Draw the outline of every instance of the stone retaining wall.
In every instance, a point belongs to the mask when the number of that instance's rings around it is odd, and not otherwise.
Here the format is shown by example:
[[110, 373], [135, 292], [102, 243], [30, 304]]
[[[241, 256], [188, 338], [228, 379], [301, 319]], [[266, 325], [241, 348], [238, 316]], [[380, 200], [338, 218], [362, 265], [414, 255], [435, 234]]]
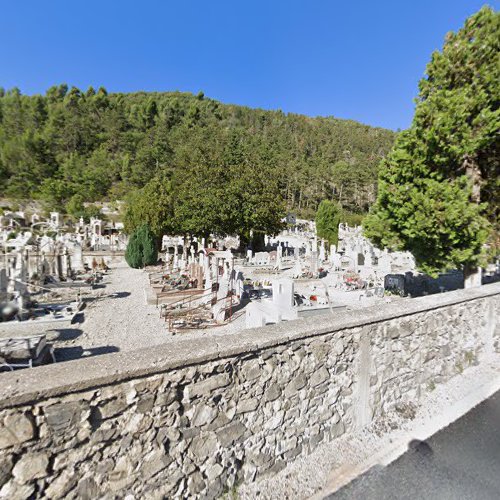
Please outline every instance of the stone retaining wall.
[[319, 443], [359, 429], [395, 409], [405, 412], [418, 402], [420, 394], [449, 379], [495, 350], [500, 351], [500, 329], [496, 322], [500, 308], [500, 284], [388, 304], [381, 307], [282, 324], [225, 336], [209, 337], [126, 353], [107, 355], [11, 373], [0, 373], [0, 498], [122, 498], [129, 494], [136, 498], [195, 497], [216, 498], [242, 481], [252, 481], [257, 475], [277, 472], [298, 455], [311, 452]]

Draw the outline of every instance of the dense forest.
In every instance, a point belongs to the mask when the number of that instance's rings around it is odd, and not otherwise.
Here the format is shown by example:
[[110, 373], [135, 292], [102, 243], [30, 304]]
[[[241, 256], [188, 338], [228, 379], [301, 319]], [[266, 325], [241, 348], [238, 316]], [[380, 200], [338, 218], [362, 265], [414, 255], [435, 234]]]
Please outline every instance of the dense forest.
[[[376, 197], [377, 168], [381, 158], [390, 150], [395, 138], [394, 132], [332, 117], [318, 118], [223, 104], [204, 96], [178, 92], [152, 93], [108, 94], [104, 88], [83, 91], [63, 85], [50, 87], [45, 95], [25, 96], [16, 88], [6, 91], [0, 89], [0, 196], [15, 199], [39, 199], [51, 207], [70, 212], [82, 202], [127, 199], [147, 189], [152, 197], [158, 191], [149, 182], [174, 194], [166, 215], [183, 220], [182, 229], [191, 232], [206, 219], [211, 230], [230, 229], [241, 226], [241, 221], [234, 220], [234, 202], [246, 212], [265, 203], [261, 213], [254, 214], [250, 225], [266, 227], [267, 210], [291, 210], [302, 216], [312, 217], [321, 201], [327, 199], [337, 202], [348, 212], [364, 213]], [[212, 206], [220, 213], [225, 213], [225, 220], [210, 221]], [[193, 214], [193, 206], [200, 208]]]

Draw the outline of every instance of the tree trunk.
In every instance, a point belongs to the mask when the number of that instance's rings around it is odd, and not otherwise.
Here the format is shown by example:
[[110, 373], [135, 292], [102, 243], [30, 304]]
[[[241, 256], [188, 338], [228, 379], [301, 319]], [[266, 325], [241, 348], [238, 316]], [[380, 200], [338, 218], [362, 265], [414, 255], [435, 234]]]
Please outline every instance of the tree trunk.
[[471, 200], [476, 203], [480, 203], [481, 186], [482, 182], [482, 177], [480, 169], [475, 159], [468, 155], [465, 155], [462, 166], [464, 170], [467, 177], [471, 180], [472, 186], [472, 191]]
[[[480, 169], [475, 158], [465, 154], [462, 166], [466, 175], [471, 180], [472, 188], [471, 201], [475, 203], [480, 203], [482, 177]], [[482, 284], [482, 268], [468, 264], [464, 264], [464, 287], [469, 288], [479, 286]]]
[[481, 286], [482, 282], [482, 268], [469, 264], [465, 264], [463, 269], [464, 279], [464, 288], [471, 288]]

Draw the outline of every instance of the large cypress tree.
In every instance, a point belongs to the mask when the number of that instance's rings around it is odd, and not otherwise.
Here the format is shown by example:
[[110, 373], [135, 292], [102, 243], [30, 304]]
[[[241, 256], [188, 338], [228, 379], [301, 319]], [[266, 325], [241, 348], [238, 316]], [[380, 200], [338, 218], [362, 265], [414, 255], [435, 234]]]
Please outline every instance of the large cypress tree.
[[415, 114], [411, 127], [399, 136], [393, 149], [380, 167], [378, 199], [364, 223], [365, 234], [379, 246], [412, 252], [422, 270], [432, 275], [449, 268], [462, 268], [467, 273], [483, 261], [486, 250], [498, 251], [500, 119], [500, 15], [488, 7], [484, 7], [479, 12], [467, 19], [463, 28], [456, 33], [448, 33], [442, 52], [434, 52], [420, 85]]

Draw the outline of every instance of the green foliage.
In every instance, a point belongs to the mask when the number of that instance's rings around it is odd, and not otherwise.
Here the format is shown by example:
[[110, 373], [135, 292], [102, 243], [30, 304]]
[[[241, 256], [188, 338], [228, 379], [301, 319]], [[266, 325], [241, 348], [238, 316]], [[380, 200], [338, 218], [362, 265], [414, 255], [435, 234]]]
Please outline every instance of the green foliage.
[[[314, 214], [321, 199], [335, 199], [346, 209], [361, 212], [374, 200], [378, 160], [391, 148], [395, 136], [394, 132], [334, 118], [316, 118], [221, 104], [204, 96], [178, 92], [160, 93], [109, 94], [102, 88], [83, 91], [63, 84], [49, 88], [45, 95], [25, 96], [16, 88], [0, 94], [0, 196], [23, 199], [38, 197], [53, 209], [63, 210], [75, 194], [81, 195], [85, 203], [134, 196], [134, 192], [141, 189], [152, 190], [151, 180], [159, 177], [186, 195], [185, 202], [179, 197], [169, 200], [168, 225], [173, 212], [186, 232], [199, 231], [198, 221], [207, 216], [210, 223], [201, 230], [248, 232], [252, 229], [274, 230], [283, 206], [299, 215]], [[169, 199], [171, 195], [162, 193], [162, 198]], [[150, 221], [155, 232], [159, 229]]]
[[85, 210], [84, 205], [84, 197], [80, 194], [74, 194], [69, 200], [66, 205], [66, 212], [70, 215], [77, 219], [83, 216], [84, 210]]
[[99, 218], [103, 218], [99, 207], [92, 204], [88, 204], [85, 207], [84, 201], [84, 197], [80, 194], [77, 193], [70, 198], [65, 208], [67, 213], [72, 216], [75, 220], [81, 217], [87, 222], [89, 221], [91, 217]]
[[333, 244], [337, 245], [338, 241], [338, 229], [339, 223], [346, 223], [350, 226], [357, 226], [362, 223], [364, 214], [354, 213], [342, 208], [340, 203], [327, 200], [323, 200], [320, 204], [315, 217], [317, 233], [319, 237], [327, 240], [329, 244]]
[[148, 265], [152, 265], [156, 263], [158, 254], [154, 235], [147, 224], [143, 224], [132, 233], [129, 240], [125, 254], [125, 258], [130, 267], [135, 268], [143, 268]]
[[337, 245], [338, 241], [338, 228], [340, 221], [341, 223], [342, 210], [338, 203], [333, 202], [329, 200], [323, 200], [320, 204], [316, 216], [316, 227], [318, 236], [328, 241], [328, 243]]
[[204, 130], [197, 129], [183, 147], [190, 152], [190, 156], [182, 156], [179, 161], [182, 166], [174, 175], [175, 197], [174, 217], [180, 232], [201, 236], [207, 236], [211, 233], [220, 234], [239, 234], [247, 243], [251, 231], [266, 232], [270, 234], [278, 232], [282, 228], [281, 218], [286, 214], [286, 206], [281, 195], [279, 174], [275, 170], [272, 153], [266, 150], [257, 138], [252, 138], [245, 130], [221, 131], [215, 136], [206, 134]]
[[400, 134], [393, 149], [380, 166], [378, 200], [364, 223], [365, 234], [379, 246], [400, 250], [411, 250], [421, 269], [431, 275], [452, 268], [464, 268], [481, 264], [485, 241], [494, 246], [498, 240], [500, 177], [499, 163], [500, 115], [498, 100], [500, 93], [500, 15], [485, 7], [466, 21], [465, 25], [459, 32], [448, 34], [442, 52], [435, 52], [427, 68], [427, 77], [422, 80], [414, 119], [410, 130]]
[[142, 225], [147, 224], [158, 241], [164, 234], [175, 232], [173, 225], [173, 208], [171, 182], [167, 177], [159, 175], [155, 177], [142, 188], [131, 193], [128, 198], [124, 214], [124, 220], [125, 230], [130, 234]]
[[342, 221], [346, 223], [350, 226], [353, 227], [357, 226], [362, 225], [362, 224], [364, 220], [365, 214], [355, 213], [347, 211], [344, 210], [342, 216]]

